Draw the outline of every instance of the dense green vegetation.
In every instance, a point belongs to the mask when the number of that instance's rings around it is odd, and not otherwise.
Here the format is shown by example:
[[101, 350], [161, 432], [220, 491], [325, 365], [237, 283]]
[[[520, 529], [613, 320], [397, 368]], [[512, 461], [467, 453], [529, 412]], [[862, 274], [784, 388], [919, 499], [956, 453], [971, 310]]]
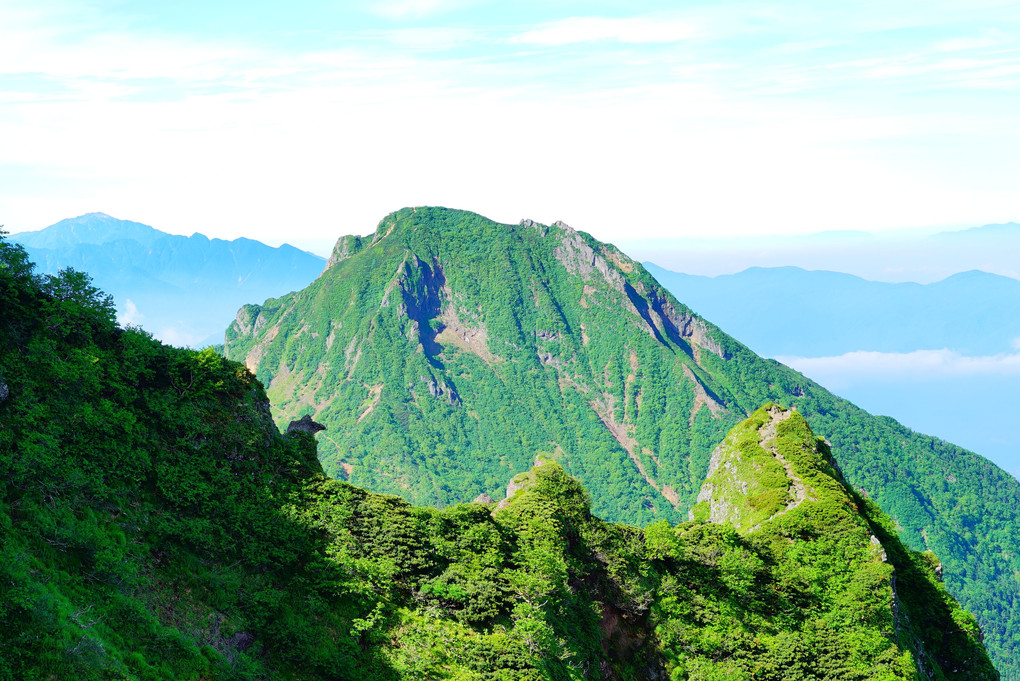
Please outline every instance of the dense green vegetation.
[[281, 438], [269, 417], [263, 389], [244, 370], [211, 352], [195, 353], [162, 346], [142, 332], [116, 328], [109, 299], [95, 290], [83, 274], [71, 272], [37, 279], [19, 249], [0, 243], [0, 381], [4, 386], [0, 412], [0, 464], [2, 468], [0, 585], [0, 679], [154, 679], [259, 678], [266, 669], [277, 669], [285, 679], [297, 659], [301, 669], [334, 668], [345, 663], [372, 664], [352, 640], [332, 641], [329, 629], [345, 631], [373, 606], [354, 600], [319, 600], [318, 586], [338, 578], [314, 552], [314, 536], [285, 512], [286, 499], [298, 481], [318, 468], [311, 443]]
[[793, 405], [830, 444], [851, 486], [889, 513], [902, 539], [913, 549], [932, 549], [944, 562], [947, 588], [977, 615], [996, 663], [1007, 679], [1020, 681], [1020, 486], [1015, 479], [978, 456], [940, 440], [915, 433], [888, 418], [872, 416], [775, 361], [762, 359], [675, 300], [642, 268], [613, 247], [562, 225], [501, 225], [469, 212], [432, 208], [404, 209], [382, 220], [375, 235], [342, 240], [328, 270], [303, 291], [243, 308], [227, 333], [226, 356], [246, 363], [266, 385], [279, 423], [308, 413], [331, 428], [320, 437], [320, 458], [327, 474], [378, 492], [397, 494], [415, 503], [446, 506], [496, 491], [538, 451], [556, 460], [591, 492], [594, 513], [609, 520], [644, 525], [663, 518], [675, 524], [686, 520], [707, 472], [711, 451], [729, 429], [767, 401]]
[[[935, 578], [932, 563], [904, 549], [877, 508], [865, 504], [864, 518], [852, 510], [861, 500], [831, 477], [814, 513], [780, 515], [745, 536], [725, 525], [658, 522], [645, 530], [606, 523], [591, 515], [589, 494], [557, 464], [540, 458], [505, 505], [463, 504], [439, 510], [372, 493], [322, 475], [309, 434], [281, 435], [270, 418], [263, 387], [241, 366], [211, 353], [167, 348], [140, 331], [115, 327], [110, 301], [80, 273], [35, 277], [22, 251], [0, 241], [0, 464], [4, 473], [0, 510], [0, 679], [456, 679], [462, 681], [565, 679], [995, 679], [973, 619], [957, 607]], [[814, 437], [801, 421], [780, 446], [798, 448], [817, 488], [832, 470], [816, 450]], [[868, 531], [879, 535], [888, 563], [872, 547]]]
[[[729, 515], [727, 526], [710, 541], [699, 536], [715, 525], [687, 524], [669, 533], [662, 522], [646, 528], [648, 551], [677, 551], [676, 535], [700, 537], [701, 544], [678, 549], [704, 556], [718, 551], [719, 536], [728, 536], [728, 551], [717, 560], [735, 602], [698, 621], [711, 625], [676, 627], [677, 613], [692, 613], [689, 587], [680, 585], [673, 600], [660, 591], [655, 607], [673, 616], [659, 633], [665, 643], [675, 638], [684, 650], [704, 645], [720, 646], [725, 654], [715, 654], [713, 673], [719, 678], [755, 678], [775, 672], [783, 678], [912, 678], [915, 662], [924, 675], [935, 678], [949, 670], [965, 679], [995, 674], [986, 658], [971, 653], [980, 634], [972, 617], [958, 608], [935, 577], [935, 558], [909, 552], [896, 537], [888, 518], [873, 503], [863, 500], [844, 483], [826, 444], [815, 437], [802, 416], [768, 405], [734, 428], [713, 455], [714, 472], [702, 487], [701, 503]], [[770, 575], [773, 593], [755, 589], [762, 573]], [[765, 491], [743, 493], [742, 486]], [[686, 662], [694, 670], [701, 660]]]

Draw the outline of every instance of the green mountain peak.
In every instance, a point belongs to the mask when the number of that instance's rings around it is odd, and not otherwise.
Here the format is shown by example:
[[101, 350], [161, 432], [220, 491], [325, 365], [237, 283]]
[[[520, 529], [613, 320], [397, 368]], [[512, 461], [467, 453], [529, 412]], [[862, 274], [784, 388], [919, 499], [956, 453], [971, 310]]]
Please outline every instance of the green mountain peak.
[[691, 511], [691, 517], [712, 522], [727, 522], [742, 531], [753, 531], [772, 518], [797, 508], [805, 501], [817, 502], [820, 497], [846, 496], [828, 446], [824, 441], [813, 437], [802, 415], [772, 403], [757, 410], [746, 420], [732, 429], [725, 439], [712, 453], [707, 476], [697, 498], [697, 504]]
[[[886, 509], [909, 547], [933, 550], [945, 562], [947, 586], [980, 617], [999, 665], [1020, 674], [1012, 653], [1020, 626], [1020, 515], [1016, 507], [1018, 481], [976, 455], [861, 410], [793, 370], [756, 355], [672, 296], [641, 266], [616, 249], [562, 223], [501, 224], [467, 211], [417, 206], [388, 215], [370, 236], [342, 238], [324, 273], [304, 290], [242, 308], [226, 334], [225, 355], [244, 364], [266, 385], [277, 424], [307, 415], [330, 428], [318, 436], [320, 461], [327, 475], [376, 492], [398, 495], [414, 503], [445, 507], [475, 498], [501, 499], [507, 480], [530, 467], [536, 452], [546, 452], [590, 493], [591, 513], [607, 520], [645, 525], [663, 519], [675, 524], [687, 520], [709, 472], [713, 451], [732, 428], [770, 401], [787, 405], [828, 442], [851, 488]], [[797, 500], [798, 489], [778, 458], [769, 454], [778, 487], [764, 486], [739, 512], [748, 530]], [[798, 472], [807, 492], [818, 480]]]
[[[616, 517], [681, 517], [694, 486], [663, 482], [655, 446], [642, 442], [639, 410], [653, 391], [645, 378], [665, 351], [675, 380], [691, 396], [687, 422], [678, 439], [690, 441], [690, 428], [721, 436], [726, 408], [717, 400], [701, 355], [726, 356], [714, 328], [674, 301], [638, 265], [614, 248], [560, 223], [548, 226], [525, 220], [518, 225], [502, 225], [465, 211], [413, 207], [392, 214], [369, 237], [341, 237], [325, 273], [305, 291], [258, 306], [246, 306], [228, 331], [227, 356], [243, 361], [267, 383], [282, 422], [308, 411], [342, 435], [322, 443], [323, 462], [328, 473], [423, 502], [451, 503], [480, 493], [495, 493], [509, 472], [522, 469], [534, 450], [562, 451], [564, 463], [575, 475], [583, 449], [597, 443], [634, 486], [648, 489], [640, 499], [620, 499], [631, 508], [608, 511]], [[422, 437], [448, 453], [438, 468], [430, 456], [414, 454]], [[452, 477], [469, 478], [457, 491], [437, 479]], [[379, 469], [374, 462], [380, 456], [397, 465], [391, 474]], [[578, 411], [563, 423], [566, 408]]]

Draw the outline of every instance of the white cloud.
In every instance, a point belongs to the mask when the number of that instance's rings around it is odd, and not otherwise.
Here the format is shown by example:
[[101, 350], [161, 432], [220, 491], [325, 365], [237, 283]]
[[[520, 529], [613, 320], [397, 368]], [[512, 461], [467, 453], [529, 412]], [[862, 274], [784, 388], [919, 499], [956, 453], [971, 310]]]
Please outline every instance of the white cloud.
[[158, 329], [153, 335], [164, 343], [178, 347], [189, 348], [194, 348], [203, 341], [202, 337], [183, 326], [170, 326]]
[[599, 41], [615, 41], [625, 43], [664, 43], [677, 42], [692, 38], [699, 34], [697, 27], [688, 21], [666, 18], [641, 17], [619, 18], [591, 17], [573, 17], [541, 25], [511, 38], [509, 42], [549, 46], [556, 46]]
[[[10, 11], [0, 5], [0, 25], [7, 24], [0, 45], [0, 74], [42, 76], [55, 83], [73, 86], [90, 84], [105, 78], [120, 80], [163, 78], [179, 82], [208, 80], [222, 77], [237, 69], [240, 62], [257, 57], [261, 53], [258, 49], [224, 41], [202, 42], [175, 35], [171, 36], [152, 34], [142, 35], [116, 31], [104, 27], [82, 26], [64, 16], [63, 21]], [[83, 79], [81, 83], [68, 82], [73, 79]]]
[[1001, 44], [1007, 40], [999, 31], [981, 36], [959, 37], [940, 42], [935, 45], [935, 50], [946, 52], [950, 52], [979, 49], [989, 47], [993, 47]]
[[485, 39], [485, 35], [481, 31], [465, 28], [443, 27], [432, 27], [430, 28], [409, 28], [379, 33], [379, 36], [398, 46], [414, 49], [447, 49], [464, 46]]
[[125, 302], [124, 309], [118, 317], [118, 322], [121, 326], [132, 325], [140, 325], [145, 316], [141, 314], [136, 305], [129, 297]]
[[[824, 384], [855, 382], [859, 380], [910, 378], [922, 379], [955, 376], [987, 376], [1020, 375], [1020, 353], [1009, 353], [987, 356], [966, 356], [947, 349], [935, 350], [919, 350], [907, 353], [892, 353], [868, 351], [856, 351], [837, 356], [812, 358], [794, 357], [776, 357], [777, 360]], [[1020, 343], [1014, 340], [1014, 347], [1020, 350]]]
[[369, 11], [379, 16], [392, 19], [416, 18], [448, 12], [475, 4], [467, 0], [382, 0], [369, 5]]

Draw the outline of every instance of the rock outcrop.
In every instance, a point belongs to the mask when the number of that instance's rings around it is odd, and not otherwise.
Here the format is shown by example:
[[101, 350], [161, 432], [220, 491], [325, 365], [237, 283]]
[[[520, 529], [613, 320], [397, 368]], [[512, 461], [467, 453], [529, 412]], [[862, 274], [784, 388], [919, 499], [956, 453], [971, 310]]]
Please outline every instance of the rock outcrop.
[[326, 426], [316, 422], [309, 415], [305, 415], [300, 419], [292, 421], [288, 426], [286, 433], [289, 435], [293, 433], [305, 433], [313, 436], [318, 432], [326, 430]]
[[690, 513], [690, 517], [716, 523], [730, 523], [742, 531], [752, 531], [768, 520], [798, 507], [807, 499], [817, 500], [816, 489], [805, 479], [813, 474], [821, 474], [825, 480], [841, 485], [841, 477], [832, 465], [824, 443], [816, 440], [801, 442], [780, 434], [780, 424], [792, 418], [807, 428], [803, 418], [794, 411], [772, 404], [759, 410], [741, 425], [733, 429], [711, 455], [708, 474], [697, 498], [698, 503]]
[[354, 235], [344, 235], [338, 239], [326, 264], [325, 269], [326, 270], [349, 258], [360, 250], [364, 246], [364, 241], [361, 237]]

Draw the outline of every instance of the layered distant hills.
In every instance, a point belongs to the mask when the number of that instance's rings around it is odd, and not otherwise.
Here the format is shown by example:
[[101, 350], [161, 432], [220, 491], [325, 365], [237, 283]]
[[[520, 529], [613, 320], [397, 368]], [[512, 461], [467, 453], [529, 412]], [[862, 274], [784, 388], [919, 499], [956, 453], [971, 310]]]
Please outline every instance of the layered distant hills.
[[[536, 452], [557, 461], [592, 493], [592, 511], [608, 519], [646, 524], [661, 518], [678, 523], [694, 512], [714, 447], [728, 430], [767, 401], [795, 408], [818, 434], [828, 439], [850, 485], [888, 511], [909, 546], [931, 549], [944, 561], [947, 587], [981, 620], [989, 647], [1006, 678], [1020, 678], [1014, 637], [1020, 633], [1020, 483], [986, 460], [946, 442], [911, 431], [891, 419], [871, 416], [791, 369], [758, 356], [669, 294], [643, 267], [617, 250], [561, 223], [504, 225], [464, 211], [417, 207], [384, 218], [373, 235], [341, 238], [325, 273], [302, 291], [242, 308], [226, 334], [225, 354], [247, 365], [266, 384], [279, 422], [310, 414], [330, 428], [320, 441], [320, 458], [327, 473], [376, 491], [398, 494], [417, 503], [448, 505], [486, 493], [495, 497], [507, 476], [526, 467]], [[782, 316], [782, 302], [760, 295], [756, 303]], [[790, 321], [787, 333], [799, 334], [805, 325]]]
[[[983, 454], [1016, 475], [1020, 475], [1020, 424], [1015, 417], [1015, 405], [1020, 402], [1020, 280], [978, 271], [962, 272], [930, 284], [876, 282], [841, 273], [794, 268], [751, 268], [736, 274], [711, 277], [670, 272], [650, 262], [644, 265], [670, 292], [762, 355], [779, 359], [874, 413], [888, 414], [916, 429], [937, 434]], [[1012, 225], [983, 227], [963, 236], [942, 235], [940, 239], [969, 241], [980, 234], [991, 240], [998, 232], [1013, 233]]]
[[121, 321], [140, 325], [164, 341], [180, 345], [198, 346], [222, 342], [222, 329], [239, 306], [252, 300], [262, 300], [304, 287], [322, 271], [326, 259], [286, 245], [276, 248], [245, 238], [230, 241], [211, 239], [196, 233], [189, 237], [169, 234], [140, 223], [120, 220], [101, 213], [93, 213], [59, 222], [40, 231], [12, 234], [9, 240], [23, 245], [41, 272], [53, 274], [66, 267], [88, 272], [99, 287], [114, 296]]
[[813, 270], [828, 270], [853, 274], [873, 281], [933, 283], [964, 271], [975, 270], [1020, 279], [1020, 224], [1012, 222], [930, 234], [912, 232], [871, 233], [862, 231], [829, 231], [800, 236], [768, 235], [734, 238], [678, 237], [626, 241], [621, 244], [631, 254], [654, 262], [673, 271], [710, 276], [733, 273], [752, 267], [774, 267], [795, 266]]
[[[798, 413], [768, 403], [733, 428], [711, 455], [692, 521], [635, 527], [604, 522], [591, 513], [589, 494], [555, 461], [540, 455], [516, 471], [499, 503], [485, 497], [443, 509], [413, 506], [396, 497], [372, 493], [322, 475], [307, 421], [282, 436], [270, 417], [266, 394], [250, 372], [212, 352], [166, 347], [138, 330], [117, 328], [109, 300], [80, 275], [36, 276], [22, 251], [0, 239], [0, 652], [0, 679], [175, 681], [282, 679], [352, 680], [564, 681], [586, 679], [764, 679], [872, 679], [886, 681], [997, 681], [974, 619], [945, 591], [937, 556], [910, 551], [897, 539], [891, 520], [843, 479], [829, 449]], [[567, 261], [582, 268], [589, 252], [581, 250]], [[516, 357], [497, 346], [508, 364]], [[394, 308], [404, 296], [392, 289]]]
[[[672, 272], [650, 262], [644, 265], [670, 291], [700, 313], [706, 315], [757, 352], [769, 356], [822, 357], [857, 351], [871, 351], [905, 353], [925, 348], [945, 348], [967, 355], [992, 355], [1016, 350], [1012, 343], [1020, 337], [1020, 280], [979, 271], [962, 272], [931, 284], [877, 282], [838, 272], [805, 270], [797, 267], [751, 268], [735, 274], [710, 277]], [[776, 321], [785, 320], [797, 325], [797, 333]]]

